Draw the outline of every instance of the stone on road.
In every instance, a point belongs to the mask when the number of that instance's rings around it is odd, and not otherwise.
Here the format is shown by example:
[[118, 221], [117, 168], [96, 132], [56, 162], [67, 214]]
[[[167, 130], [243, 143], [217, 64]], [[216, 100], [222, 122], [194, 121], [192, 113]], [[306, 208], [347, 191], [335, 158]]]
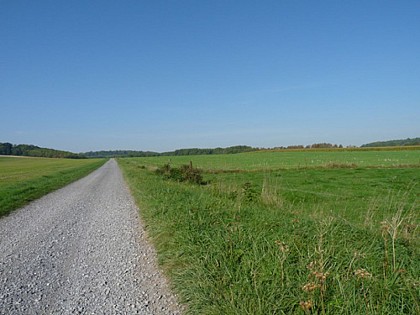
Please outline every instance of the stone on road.
[[0, 314], [181, 314], [181, 308], [177, 303], [174, 295], [169, 291], [167, 283], [156, 265], [156, 257], [153, 248], [148, 242], [140, 221], [137, 209], [115, 161], [111, 160], [103, 166], [86, 177], [44, 197], [0, 220]]

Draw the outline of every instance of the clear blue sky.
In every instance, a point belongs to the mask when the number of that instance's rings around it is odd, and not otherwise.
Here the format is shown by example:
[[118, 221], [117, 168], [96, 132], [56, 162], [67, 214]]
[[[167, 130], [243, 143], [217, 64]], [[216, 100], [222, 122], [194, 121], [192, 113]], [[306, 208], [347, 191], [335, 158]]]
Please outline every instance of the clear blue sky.
[[242, 144], [260, 147], [268, 147], [328, 142], [346, 145], [360, 145], [367, 142], [420, 136], [420, 1], [231, 1], [227, 0], [131, 1], [0, 0], [0, 142], [25, 143], [77, 152], [93, 150], [122, 149], [165, 151], [179, 148], [228, 146]]

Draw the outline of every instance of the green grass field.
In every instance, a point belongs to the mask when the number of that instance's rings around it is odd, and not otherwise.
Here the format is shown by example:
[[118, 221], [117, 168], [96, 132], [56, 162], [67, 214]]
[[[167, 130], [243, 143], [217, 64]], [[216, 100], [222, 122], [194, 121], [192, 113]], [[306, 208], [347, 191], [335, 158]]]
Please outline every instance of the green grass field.
[[[420, 241], [419, 234], [420, 212], [420, 150], [415, 151], [261, 152], [233, 155], [119, 159], [120, 164], [139, 205], [150, 236], [157, 248], [159, 260], [191, 314], [420, 314]], [[169, 161], [174, 166], [186, 164], [191, 160], [194, 166], [202, 168], [205, 185], [197, 185], [165, 179], [154, 171]]]
[[191, 159], [197, 167], [207, 170], [223, 170], [270, 171], [278, 169], [314, 168], [355, 167], [372, 168], [383, 167], [420, 166], [420, 149], [417, 150], [395, 151], [370, 150], [348, 151], [343, 150], [331, 151], [296, 151], [288, 150], [277, 152], [263, 151], [259, 151], [247, 153], [224, 155], [179, 156], [170, 157], [165, 156], [146, 158], [139, 158], [140, 163], [144, 165], [161, 165], [169, 162], [174, 165], [188, 164]]
[[35, 158], [7, 157], [0, 157], [0, 216], [7, 214], [13, 210], [54, 190], [64, 186], [86, 175], [103, 164], [106, 160], [87, 160]]

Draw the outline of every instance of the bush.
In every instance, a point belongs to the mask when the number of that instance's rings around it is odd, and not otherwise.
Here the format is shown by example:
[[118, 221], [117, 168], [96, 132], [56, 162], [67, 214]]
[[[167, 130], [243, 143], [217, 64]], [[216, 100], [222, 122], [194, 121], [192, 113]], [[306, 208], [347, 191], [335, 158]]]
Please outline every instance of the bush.
[[188, 182], [201, 185], [206, 184], [203, 180], [202, 174], [202, 170], [192, 166], [192, 162], [188, 165], [182, 165], [178, 168], [170, 167], [172, 166], [168, 163], [157, 169], [156, 172], [157, 174], [162, 175], [167, 179], [171, 179], [180, 182]]

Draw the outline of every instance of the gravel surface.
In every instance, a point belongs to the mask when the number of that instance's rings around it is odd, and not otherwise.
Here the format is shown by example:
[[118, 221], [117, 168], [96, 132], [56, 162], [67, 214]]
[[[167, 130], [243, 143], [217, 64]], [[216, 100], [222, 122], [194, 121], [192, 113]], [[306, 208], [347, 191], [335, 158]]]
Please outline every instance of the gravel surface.
[[156, 266], [156, 258], [154, 250], [148, 242], [138, 215], [138, 211], [123, 179], [117, 163], [111, 160], [102, 167], [81, 180], [42, 198], [0, 220], [0, 314], [181, 314], [182, 308], [177, 304], [175, 296], [170, 293], [166, 280]]

